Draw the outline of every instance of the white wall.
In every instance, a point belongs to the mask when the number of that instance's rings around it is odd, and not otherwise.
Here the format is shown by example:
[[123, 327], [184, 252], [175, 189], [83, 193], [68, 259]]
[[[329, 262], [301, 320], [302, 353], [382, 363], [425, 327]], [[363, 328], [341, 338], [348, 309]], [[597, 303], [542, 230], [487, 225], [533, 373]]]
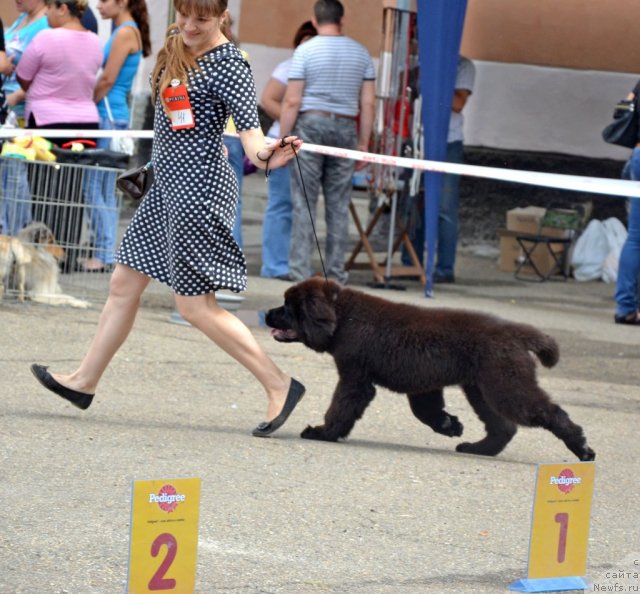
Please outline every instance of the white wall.
[[465, 142], [470, 145], [509, 149], [554, 152], [601, 158], [626, 159], [630, 150], [604, 143], [600, 133], [611, 119], [615, 103], [626, 96], [636, 83], [639, 76], [598, 71], [584, 71], [476, 61], [476, 88], [465, 108]]
[[[600, 132], [610, 121], [615, 103], [626, 96], [636, 83], [639, 76], [597, 71], [584, 71], [476, 61], [476, 88], [465, 109], [465, 141], [467, 145], [516, 150], [542, 151], [621, 160], [628, 158], [629, 150], [604, 143]], [[259, 96], [275, 65], [291, 55], [291, 50], [275, 48], [254, 44], [241, 44], [249, 54]]]

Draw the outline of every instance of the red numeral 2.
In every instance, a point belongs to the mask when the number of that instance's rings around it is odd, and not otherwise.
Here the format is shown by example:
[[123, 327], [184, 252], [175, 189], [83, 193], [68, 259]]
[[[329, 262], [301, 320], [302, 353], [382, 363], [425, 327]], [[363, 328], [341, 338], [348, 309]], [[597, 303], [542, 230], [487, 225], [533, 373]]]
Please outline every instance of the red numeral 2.
[[177, 542], [174, 536], [167, 533], [163, 533], [156, 538], [153, 543], [151, 549], [151, 556], [156, 557], [159, 553], [160, 549], [164, 544], [167, 548], [167, 553], [160, 566], [149, 582], [148, 586], [149, 590], [171, 590], [175, 588], [176, 584], [176, 579], [165, 579], [164, 576], [174, 560], [177, 552]]
[[557, 558], [558, 563], [561, 563], [565, 561], [567, 538], [568, 525], [569, 517], [568, 513], [564, 512], [562, 513], [557, 513], [555, 516], [555, 521], [560, 524], [559, 541], [558, 543]]

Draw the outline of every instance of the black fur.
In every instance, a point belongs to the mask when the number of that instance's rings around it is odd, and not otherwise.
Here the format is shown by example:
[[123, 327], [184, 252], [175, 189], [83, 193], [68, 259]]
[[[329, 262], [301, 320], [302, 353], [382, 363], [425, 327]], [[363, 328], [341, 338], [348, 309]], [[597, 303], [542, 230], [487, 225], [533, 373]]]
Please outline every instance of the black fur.
[[456, 449], [461, 452], [493, 456], [501, 452], [516, 433], [518, 425], [546, 428], [559, 438], [582, 461], [594, 460], [596, 454], [588, 446], [583, 432], [537, 383], [534, 353], [543, 365], [550, 367], [558, 362], [559, 354], [556, 340], [529, 325], [516, 323], [478, 312], [450, 309], [423, 308], [405, 304], [397, 304], [314, 277], [286, 290], [284, 306], [267, 311], [266, 321], [275, 339], [284, 342], [298, 341], [315, 351], [331, 353], [337, 367], [339, 379], [323, 425], [307, 428], [300, 434], [303, 438], [333, 441], [346, 437], [374, 397], [377, 385], [393, 391], [407, 394], [412, 412], [420, 421], [439, 433], [453, 437], [461, 436], [464, 428], [457, 418], [444, 410], [443, 388], [459, 384], [476, 414], [486, 426], [487, 436], [477, 443], [460, 443]]

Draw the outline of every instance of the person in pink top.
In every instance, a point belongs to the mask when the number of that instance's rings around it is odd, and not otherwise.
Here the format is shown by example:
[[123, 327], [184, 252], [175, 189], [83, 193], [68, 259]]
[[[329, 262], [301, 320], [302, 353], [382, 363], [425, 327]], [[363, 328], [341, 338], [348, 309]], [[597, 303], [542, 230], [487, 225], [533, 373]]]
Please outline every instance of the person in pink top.
[[[102, 64], [102, 47], [98, 36], [81, 25], [81, 19], [89, 0], [47, 0], [47, 19], [51, 28], [41, 31], [26, 48], [16, 71], [18, 81], [27, 94], [25, 115], [29, 128], [84, 129], [97, 129], [99, 125], [99, 115], [93, 97], [97, 74]], [[55, 139], [60, 146], [70, 139]]]

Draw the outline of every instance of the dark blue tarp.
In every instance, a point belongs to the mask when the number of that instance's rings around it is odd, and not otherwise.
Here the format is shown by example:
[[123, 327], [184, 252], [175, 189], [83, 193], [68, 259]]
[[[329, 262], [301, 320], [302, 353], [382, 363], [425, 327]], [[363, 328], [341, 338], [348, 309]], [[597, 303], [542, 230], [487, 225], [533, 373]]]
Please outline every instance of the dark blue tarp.
[[[462, 32], [467, 4], [467, 0], [417, 0], [418, 39], [419, 45], [420, 78], [424, 135], [424, 158], [437, 161], [445, 161], [447, 137]], [[427, 280], [425, 290], [426, 296], [433, 296], [433, 275], [435, 251], [437, 242], [438, 216], [443, 174], [432, 172], [424, 172], [425, 206], [425, 240], [427, 253], [425, 267]]]

